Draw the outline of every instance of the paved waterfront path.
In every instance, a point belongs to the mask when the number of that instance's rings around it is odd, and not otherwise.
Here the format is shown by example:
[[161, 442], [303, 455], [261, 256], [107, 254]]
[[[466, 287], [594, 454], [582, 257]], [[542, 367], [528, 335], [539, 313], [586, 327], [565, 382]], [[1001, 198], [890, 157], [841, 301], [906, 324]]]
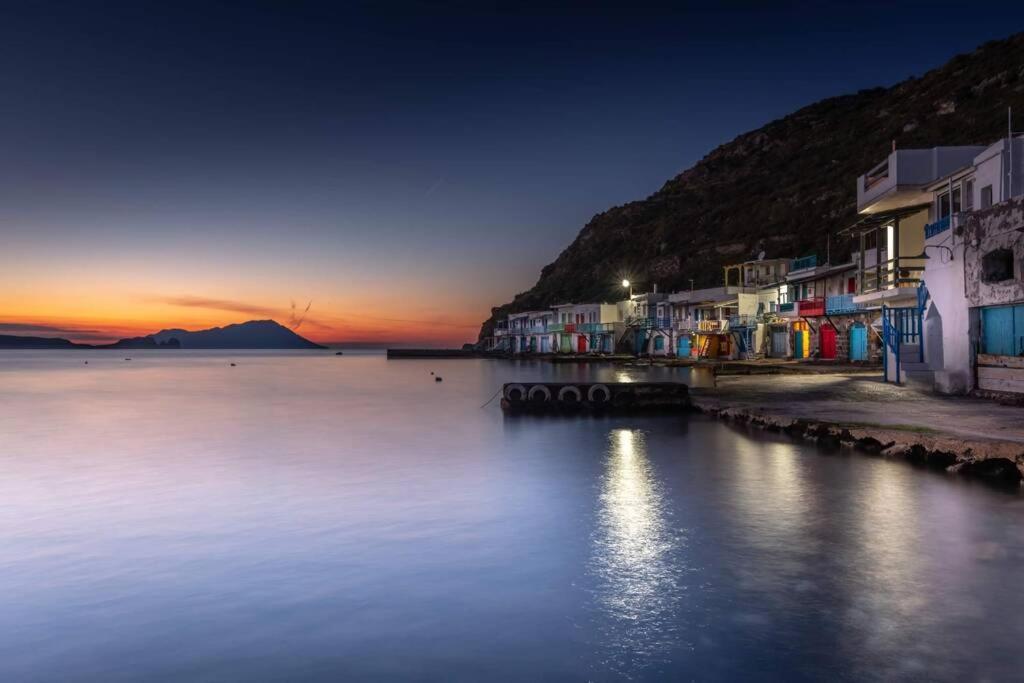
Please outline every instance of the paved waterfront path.
[[727, 408], [743, 410], [777, 419], [820, 421], [866, 428], [876, 427], [928, 434], [940, 434], [966, 440], [988, 440], [1024, 443], [1024, 408], [1002, 405], [989, 400], [936, 395], [882, 382], [877, 376], [838, 374], [816, 375], [759, 375], [718, 377], [714, 389], [693, 388], [691, 393], [695, 402], [703, 408]]

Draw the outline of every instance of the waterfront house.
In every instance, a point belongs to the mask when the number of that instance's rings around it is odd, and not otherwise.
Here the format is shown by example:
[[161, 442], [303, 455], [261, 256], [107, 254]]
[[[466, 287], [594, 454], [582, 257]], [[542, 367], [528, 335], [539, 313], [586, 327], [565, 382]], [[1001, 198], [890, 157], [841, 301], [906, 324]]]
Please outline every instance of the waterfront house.
[[878, 312], [873, 322], [883, 341], [883, 374], [888, 381], [902, 381], [906, 368], [901, 368], [905, 359], [921, 357], [921, 307], [918, 292], [925, 266], [925, 228], [928, 223], [933, 197], [929, 189], [936, 181], [972, 163], [986, 149], [979, 145], [920, 149], [893, 150], [884, 160], [857, 179], [857, 209], [862, 218], [844, 231], [856, 240], [856, 291], [853, 302], [867, 311]]
[[669, 294], [658, 292], [655, 284], [653, 291], [634, 295], [626, 302], [620, 302], [620, 309], [624, 314], [623, 347], [630, 349], [637, 355], [665, 356], [669, 354], [671, 347], [671, 318], [668, 304]]
[[852, 262], [835, 265], [818, 263], [816, 255], [795, 259], [786, 279], [786, 295], [793, 303], [787, 307], [787, 315], [790, 319], [792, 357], [799, 359], [815, 358], [825, 360], [868, 360], [868, 342], [865, 315], [853, 300], [856, 293], [856, 264]]
[[1024, 376], [1019, 357], [1024, 353], [1024, 295], [1020, 284], [1022, 221], [1019, 198], [1024, 194], [1024, 138], [1003, 138], [976, 155], [970, 164], [955, 170], [930, 185], [929, 222], [925, 229], [925, 266], [919, 300], [922, 317], [918, 357], [902, 359], [899, 380], [911, 379], [943, 393], [963, 393], [976, 388], [986, 391], [1024, 392]]

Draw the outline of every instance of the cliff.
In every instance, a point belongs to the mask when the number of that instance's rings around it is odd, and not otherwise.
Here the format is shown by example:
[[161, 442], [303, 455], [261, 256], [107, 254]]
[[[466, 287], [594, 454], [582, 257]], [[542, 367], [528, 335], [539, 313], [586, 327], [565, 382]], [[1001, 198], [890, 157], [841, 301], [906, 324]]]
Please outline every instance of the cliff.
[[834, 235], [855, 220], [855, 180], [890, 153], [893, 141], [901, 148], [990, 143], [1006, 135], [1007, 107], [1012, 106], [1017, 113], [1018, 129], [1024, 129], [1024, 36], [1023, 32], [1006, 39], [987, 43], [970, 53], [956, 56], [943, 66], [888, 88], [877, 88], [823, 100], [723, 144], [647, 198], [607, 210], [594, 216], [555, 261], [543, 268], [536, 285], [507, 304], [494, 308], [480, 335], [489, 335], [496, 316], [567, 302], [612, 301], [622, 297], [619, 281], [627, 275], [644, 290], [656, 283], [662, 291], [689, 288], [691, 277], [696, 287], [720, 285], [723, 265], [756, 257], [763, 250], [768, 258], [824, 254], [830, 237], [832, 262], [848, 256], [850, 244]]

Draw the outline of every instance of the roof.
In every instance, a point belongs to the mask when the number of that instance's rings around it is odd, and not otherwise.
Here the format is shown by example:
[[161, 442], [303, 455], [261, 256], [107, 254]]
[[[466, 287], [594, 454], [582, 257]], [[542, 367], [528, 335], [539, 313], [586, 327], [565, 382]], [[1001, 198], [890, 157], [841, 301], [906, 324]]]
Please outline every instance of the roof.
[[857, 265], [853, 261], [832, 266], [827, 264], [812, 269], [808, 269], [807, 272], [799, 272], [795, 275], [791, 274], [787, 276], [787, 283], [804, 282], [830, 276], [842, 272], [856, 269]]

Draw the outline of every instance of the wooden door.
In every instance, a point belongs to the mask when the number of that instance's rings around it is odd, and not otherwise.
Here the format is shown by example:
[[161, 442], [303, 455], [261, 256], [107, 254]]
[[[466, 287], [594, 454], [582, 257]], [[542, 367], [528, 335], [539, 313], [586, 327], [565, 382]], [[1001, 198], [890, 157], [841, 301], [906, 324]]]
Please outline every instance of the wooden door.
[[820, 326], [820, 354], [822, 359], [836, 359], [836, 332], [835, 328], [827, 324]]

